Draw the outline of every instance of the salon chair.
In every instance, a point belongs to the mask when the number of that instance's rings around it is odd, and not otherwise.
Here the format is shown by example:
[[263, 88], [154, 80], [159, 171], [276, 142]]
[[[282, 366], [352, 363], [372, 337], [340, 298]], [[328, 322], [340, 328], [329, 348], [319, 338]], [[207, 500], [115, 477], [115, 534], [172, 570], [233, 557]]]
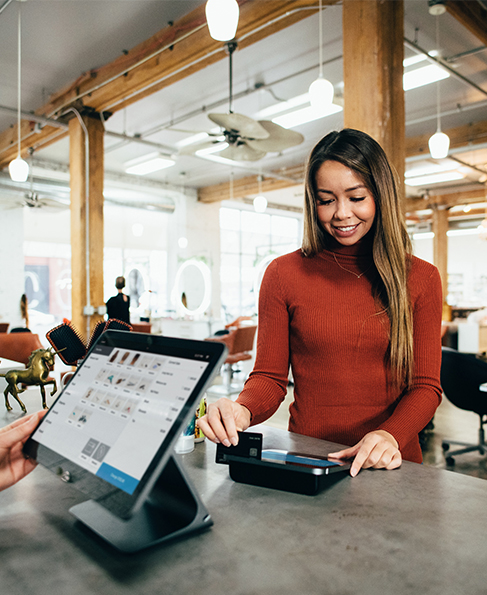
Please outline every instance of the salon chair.
[[211, 341], [217, 341], [225, 343], [228, 348], [228, 354], [222, 367], [221, 374], [223, 381], [221, 385], [214, 385], [208, 389], [209, 393], [214, 395], [227, 396], [240, 392], [243, 387], [243, 382], [237, 383], [233, 382], [235, 373], [237, 372], [236, 364], [243, 361], [251, 360], [255, 334], [257, 329], [257, 325], [249, 325], [248, 324], [229, 328], [229, 333], [225, 335], [214, 336], [205, 339]]
[[[441, 442], [447, 464], [451, 466], [455, 463], [454, 456], [472, 452], [478, 452], [483, 455], [487, 452], [487, 445], [485, 441], [484, 426], [487, 421], [487, 393], [480, 391], [479, 386], [487, 381], [487, 362], [481, 360], [475, 354], [463, 353], [447, 347], [442, 347], [441, 383], [444, 394], [451, 403], [461, 409], [475, 413], [479, 416], [478, 443], [466, 443], [446, 439]], [[451, 451], [450, 445], [461, 446], [461, 448]]]
[[43, 347], [38, 334], [28, 332], [24, 333], [0, 333], [0, 357], [22, 363], [28, 365], [29, 357], [34, 350], [43, 348]]

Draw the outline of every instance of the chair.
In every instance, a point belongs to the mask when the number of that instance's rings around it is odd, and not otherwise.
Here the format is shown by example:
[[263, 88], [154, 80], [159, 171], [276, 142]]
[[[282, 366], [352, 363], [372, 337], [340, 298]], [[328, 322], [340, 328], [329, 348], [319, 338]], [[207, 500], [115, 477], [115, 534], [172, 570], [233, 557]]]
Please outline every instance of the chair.
[[9, 323], [1, 322], [0, 323], [0, 333], [7, 333], [9, 327]]
[[234, 366], [239, 362], [251, 359], [255, 334], [257, 329], [257, 325], [243, 325], [232, 328], [228, 334], [208, 338], [205, 340], [222, 342], [226, 344], [228, 348], [228, 354], [222, 367], [221, 373], [223, 380], [222, 385], [213, 385], [208, 392], [218, 395], [227, 396], [240, 392], [244, 383], [233, 383], [232, 381], [236, 370]]
[[[470, 452], [478, 451], [482, 455], [487, 452], [487, 446], [485, 442], [484, 425], [487, 421], [487, 394], [479, 389], [480, 384], [487, 382], [487, 363], [477, 358], [475, 354], [459, 352], [450, 348], [442, 347], [441, 384], [445, 395], [452, 404], [461, 409], [474, 412], [480, 417], [480, 423], [478, 433], [478, 440], [476, 444], [460, 442], [452, 440], [442, 440], [442, 446], [448, 465], [454, 465], [454, 456]], [[456, 445], [464, 447], [450, 452], [450, 445]]]
[[34, 350], [44, 348], [39, 338], [38, 334], [27, 332], [29, 333], [0, 333], [0, 357], [22, 363], [27, 365], [29, 357]]

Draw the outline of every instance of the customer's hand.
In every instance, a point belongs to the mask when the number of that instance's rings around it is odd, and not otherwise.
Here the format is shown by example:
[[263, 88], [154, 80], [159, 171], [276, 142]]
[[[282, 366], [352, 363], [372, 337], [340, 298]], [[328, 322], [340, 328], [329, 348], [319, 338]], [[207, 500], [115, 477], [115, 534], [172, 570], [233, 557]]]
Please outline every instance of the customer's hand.
[[221, 443], [225, 446], [238, 445], [238, 437], [237, 432], [246, 430], [250, 426], [251, 416], [250, 411], [244, 406], [227, 398], [222, 398], [212, 404], [209, 404], [207, 414], [197, 420], [197, 425], [203, 432], [208, 439], [216, 443]]
[[376, 430], [365, 435], [363, 439], [354, 446], [328, 455], [329, 457], [344, 460], [354, 458], [349, 474], [353, 477], [357, 475], [361, 468], [373, 468], [394, 469], [400, 467], [402, 462], [402, 457], [398, 447], [398, 443], [391, 434], [383, 430]]
[[43, 410], [36, 413], [20, 418], [11, 424], [0, 429], [0, 491], [9, 487], [24, 477], [34, 469], [36, 465], [34, 461], [25, 458], [22, 451], [23, 446], [27, 439], [34, 430], [41, 418], [45, 415], [46, 411]]

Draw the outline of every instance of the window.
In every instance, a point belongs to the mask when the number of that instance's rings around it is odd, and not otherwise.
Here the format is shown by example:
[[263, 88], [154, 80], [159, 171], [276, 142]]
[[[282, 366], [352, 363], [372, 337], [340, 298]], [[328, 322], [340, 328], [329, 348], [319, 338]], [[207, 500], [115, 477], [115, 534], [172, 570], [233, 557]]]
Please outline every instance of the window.
[[240, 315], [254, 315], [257, 311], [254, 289], [256, 277], [261, 278], [260, 270], [262, 262], [268, 263], [270, 258], [296, 250], [299, 246], [302, 223], [300, 217], [295, 215], [259, 214], [252, 211], [222, 206], [220, 210], [221, 274], [221, 301], [226, 320], [231, 320]]

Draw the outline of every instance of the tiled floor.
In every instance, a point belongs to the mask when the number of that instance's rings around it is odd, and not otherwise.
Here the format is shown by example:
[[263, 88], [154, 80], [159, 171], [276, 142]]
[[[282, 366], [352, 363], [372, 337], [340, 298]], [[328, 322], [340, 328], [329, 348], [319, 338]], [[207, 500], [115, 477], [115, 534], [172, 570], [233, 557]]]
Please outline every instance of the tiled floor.
[[[482, 455], [476, 452], [455, 456], [455, 466], [447, 466], [442, 448], [442, 439], [449, 439], [473, 443], [477, 443], [479, 424], [479, 419], [476, 414], [459, 409], [453, 405], [444, 397], [442, 402], [434, 417], [434, 428], [425, 434], [425, 441], [423, 450], [424, 464], [440, 468], [448, 469], [456, 472], [481, 478], [487, 479], [487, 455]], [[292, 390], [288, 390], [288, 394], [286, 399], [279, 409], [266, 423], [278, 428], [287, 429], [288, 421], [288, 409], [292, 399]], [[210, 396], [208, 401], [212, 402], [214, 398]], [[459, 448], [452, 445], [451, 450]], [[232, 396], [236, 398], [236, 394]]]

